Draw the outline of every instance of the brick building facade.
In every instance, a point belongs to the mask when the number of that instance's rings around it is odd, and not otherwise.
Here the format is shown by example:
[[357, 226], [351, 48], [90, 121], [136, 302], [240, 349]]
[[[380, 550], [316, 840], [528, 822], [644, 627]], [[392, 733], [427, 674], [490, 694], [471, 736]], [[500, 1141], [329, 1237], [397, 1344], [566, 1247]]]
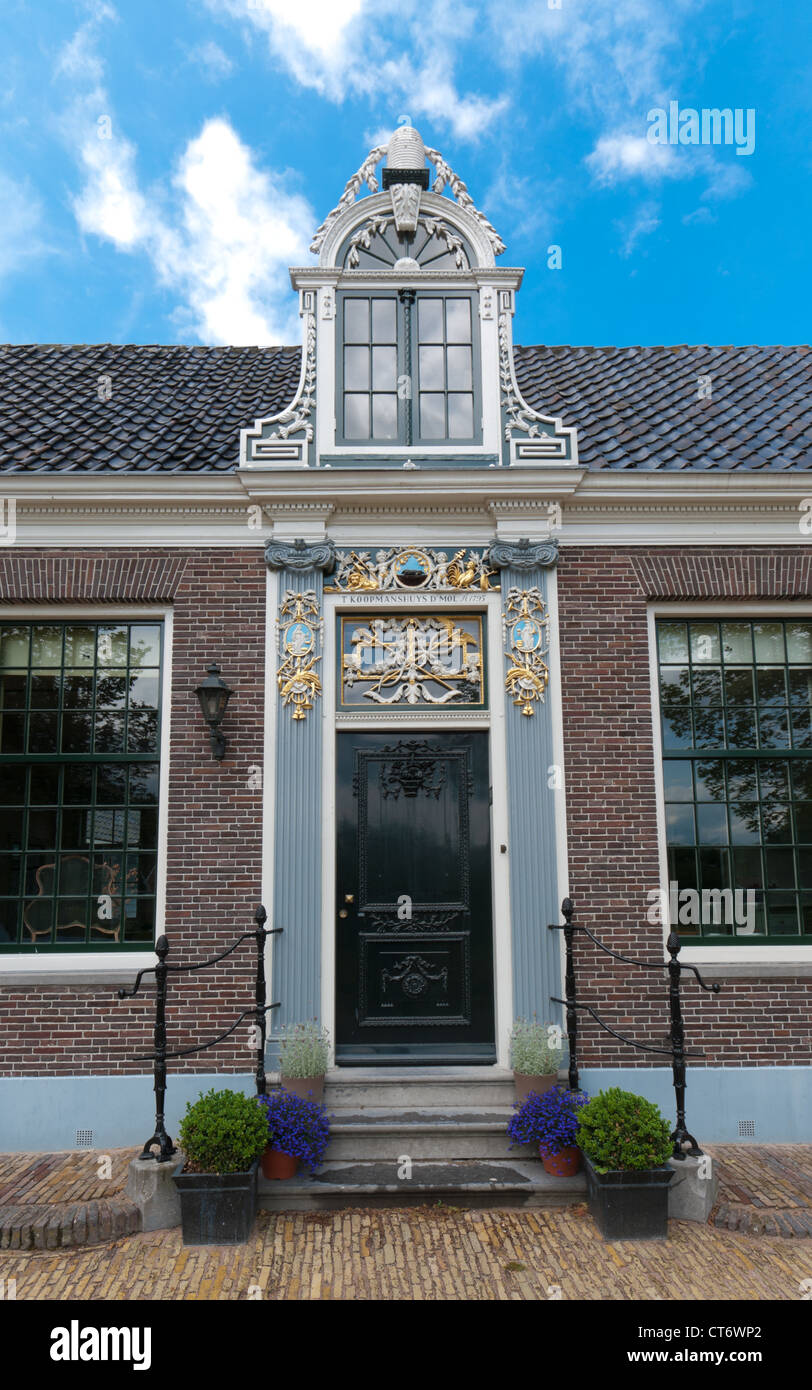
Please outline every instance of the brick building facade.
[[[511, 325], [523, 272], [495, 264], [504, 247], [485, 217], [459, 194], [458, 178], [407, 127], [361, 166], [372, 195], [355, 201], [356, 181], [313, 239], [319, 263], [291, 272], [303, 320], [304, 348], [6, 348], [0, 446], [5, 529], [0, 557], [0, 821], [0, 999], [2, 1148], [71, 1147], [81, 1131], [102, 1145], [139, 1143], [150, 1104], [151, 993], [118, 1000], [166, 932], [174, 961], [200, 963], [249, 929], [259, 900], [285, 933], [267, 948], [267, 967], [279, 1008], [266, 1057], [273, 1069], [281, 1027], [317, 1017], [331, 1030], [337, 1067], [507, 1067], [512, 1020], [533, 1015], [561, 1023], [560, 901], [570, 895], [579, 921], [617, 952], [662, 963], [669, 926], [680, 927], [684, 957], [723, 992], [683, 988], [688, 1045], [705, 1053], [689, 1074], [690, 1120], [704, 1138], [809, 1139], [812, 1064], [808, 998], [812, 973], [812, 787], [812, 607], [805, 503], [810, 405], [807, 349], [514, 349]], [[667, 1046], [666, 972], [634, 973], [578, 938], [578, 992], [612, 1028], [652, 1048]], [[171, 1045], [180, 1050], [225, 1030], [253, 996], [251, 951], [172, 983]], [[668, 1058], [623, 1045], [582, 1016], [580, 1061], [587, 1089], [620, 1080], [672, 1109]], [[169, 1124], [200, 1087], [233, 1078], [250, 1089], [253, 1058], [247, 1023], [214, 1050], [173, 1062]], [[215, 758], [195, 693], [212, 662], [230, 687], [223, 758]], [[719, 917], [740, 892], [748, 917]], [[699, 916], [683, 915], [683, 893], [697, 894]], [[382, 193], [373, 172], [386, 153]]]

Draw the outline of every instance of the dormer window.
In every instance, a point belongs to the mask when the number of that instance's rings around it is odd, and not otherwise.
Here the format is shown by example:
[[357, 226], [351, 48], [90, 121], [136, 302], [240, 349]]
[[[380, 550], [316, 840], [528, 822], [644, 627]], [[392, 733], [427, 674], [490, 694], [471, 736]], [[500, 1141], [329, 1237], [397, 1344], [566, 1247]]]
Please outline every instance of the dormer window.
[[479, 442], [477, 374], [474, 369], [476, 320], [472, 294], [406, 289], [384, 293], [343, 293], [340, 297], [341, 342], [339, 368], [340, 433], [344, 443], [399, 443], [405, 445], [456, 442], [467, 444]]

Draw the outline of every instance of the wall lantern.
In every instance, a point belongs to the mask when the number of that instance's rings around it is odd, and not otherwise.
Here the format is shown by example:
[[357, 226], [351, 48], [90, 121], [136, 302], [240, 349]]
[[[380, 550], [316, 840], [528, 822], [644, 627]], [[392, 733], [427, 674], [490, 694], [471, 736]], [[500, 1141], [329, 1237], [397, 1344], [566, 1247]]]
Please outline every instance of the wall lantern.
[[220, 666], [212, 662], [207, 668], [209, 674], [205, 680], [195, 689], [203, 716], [211, 731], [211, 746], [213, 758], [219, 761], [223, 759], [226, 745], [225, 738], [219, 727], [224, 716], [227, 704], [232, 692], [220, 677]]

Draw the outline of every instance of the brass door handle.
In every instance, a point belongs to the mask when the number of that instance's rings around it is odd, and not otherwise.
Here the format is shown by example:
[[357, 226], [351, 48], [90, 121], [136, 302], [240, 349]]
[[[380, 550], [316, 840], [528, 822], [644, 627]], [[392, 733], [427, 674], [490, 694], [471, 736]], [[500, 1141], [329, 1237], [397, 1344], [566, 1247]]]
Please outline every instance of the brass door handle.
[[349, 915], [346, 909], [341, 909], [338, 914], [339, 918], [346, 919]]

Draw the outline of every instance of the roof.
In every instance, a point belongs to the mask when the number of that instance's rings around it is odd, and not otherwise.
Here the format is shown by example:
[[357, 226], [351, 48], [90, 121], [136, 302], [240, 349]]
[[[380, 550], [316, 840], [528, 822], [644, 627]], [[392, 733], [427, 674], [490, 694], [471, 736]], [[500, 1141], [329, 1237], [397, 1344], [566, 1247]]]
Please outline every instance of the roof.
[[[299, 380], [300, 348], [79, 345], [9, 346], [0, 349], [0, 472], [230, 472], [238, 466], [239, 430], [290, 405]], [[636, 470], [799, 470], [812, 468], [812, 350], [808, 347], [530, 347], [515, 348], [517, 384], [529, 405], [578, 429], [580, 464], [593, 469]], [[710, 377], [711, 396], [700, 397], [700, 377]]]

